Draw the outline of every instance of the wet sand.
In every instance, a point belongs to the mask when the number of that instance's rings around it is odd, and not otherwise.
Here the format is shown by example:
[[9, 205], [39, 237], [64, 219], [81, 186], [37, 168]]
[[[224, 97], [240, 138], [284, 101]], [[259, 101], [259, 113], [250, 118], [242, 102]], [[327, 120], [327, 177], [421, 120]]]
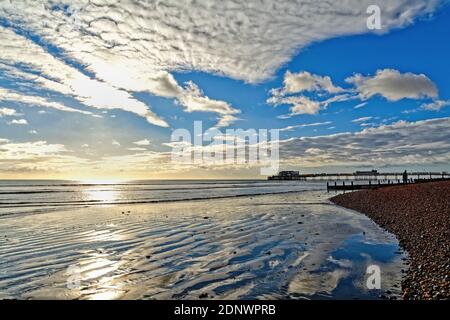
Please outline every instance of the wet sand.
[[[329, 203], [327, 193], [314, 191], [279, 195], [271, 195], [155, 204], [100, 206], [5, 217], [0, 220], [0, 299], [269, 299], [376, 299], [389, 293], [392, 298], [400, 297], [401, 269], [405, 267], [397, 240], [365, 216]], [[370, 291], [366, 286], [366, 267], [372, 264], [378, 264], [383, 270], [382, 289]]]
[[400, 186], [387, 187], [376, 190], [361, 191], [339, 195], [330, 199], [337, 204], [364, 213], [384, 228], [396, 235], [400, 241], [401, 246], [407, 250], [411, 258], [411, 264], [406, 277], [402, 283], [403, 299], [450, 299], [450, 181], [439, 182]]

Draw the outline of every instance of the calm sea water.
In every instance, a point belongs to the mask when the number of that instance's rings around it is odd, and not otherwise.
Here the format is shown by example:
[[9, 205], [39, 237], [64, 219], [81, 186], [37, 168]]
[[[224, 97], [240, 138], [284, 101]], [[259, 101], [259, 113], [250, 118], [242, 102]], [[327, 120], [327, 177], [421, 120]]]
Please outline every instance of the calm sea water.
[[223, 198], [253, 195], [276, 194], [305, 191], [324, 190], [324, 182], [270, 182], [262, 180], [176, 180], [169, 181], [165, 180], [146, 180], [115, 183], [97, 183], [76, 181], [50, 180], [0, 180], [0, 215], [6, 215], [50, 210], [56, 208], [67, 208], [85, 206], [120, 204], [134, 204], [167, 202], [185, 200]]

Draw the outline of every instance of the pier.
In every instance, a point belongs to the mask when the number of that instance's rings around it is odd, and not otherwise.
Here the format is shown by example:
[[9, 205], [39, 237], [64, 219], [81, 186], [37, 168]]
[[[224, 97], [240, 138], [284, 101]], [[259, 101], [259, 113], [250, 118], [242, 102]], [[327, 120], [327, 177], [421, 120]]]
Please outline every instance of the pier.
[[348, 182], [343, 181], [338, 184], [335, 180], [334, 184], [330, 184], [330, 182], [327, 182], [327, 191], [351, 191], [367, 189], [374, 189], [391, 186], [398, 185], [405, 185], [421, 183], [441, 181], [449, 181], [450, 178], [434, 178], [430, 179], [408, 179], [405, 183], [401, 180], [388, 180], [382, 183], [379, 179], [375, 184], [370, 179], [367, 184], [356, 184], [352, 181]]
[[[403, 176], [403, 172], [379, 172], [375, 170], [370, 171], [357, 171], [353, 173], [325, 173], [301, 174], [297, 171], [282, 171], [277, 175], [268, 177], [268, 180], [274, 181], [281, 180], [319, 181], [373, 181], [377, 182], [381, 180], [382, 182], [395, 181], [401, 180]], [[446, 172], [408, 172], [408, 178], [415, 181], [422, 180], [443, 179], [450, 178], [450, 173]]]
[[[407, 172], [407, 179], [403, 180], [404, 172], [379, 172], [375, 169], [370, 171], [357, 171], [353, 173], [328, 173], [306, 174], [300, 174], [299, 171], [282, 171], [277, 175], [268, 177], [268, 180], [273, 181], [327, 181], [327, 191], [350, 191], [366, 189], [373, 189], [396, 185], [403, 185], [439, 181], [450, 180], [450, 173], [446, 172]], [[366, 181], [362, 183], [359, 181]]]

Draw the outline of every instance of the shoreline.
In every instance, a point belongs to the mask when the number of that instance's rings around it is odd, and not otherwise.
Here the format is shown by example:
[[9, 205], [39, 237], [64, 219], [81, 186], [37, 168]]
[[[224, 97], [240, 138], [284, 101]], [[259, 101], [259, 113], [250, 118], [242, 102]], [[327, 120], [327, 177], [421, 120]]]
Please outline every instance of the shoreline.
[[363, 213], [383, 228], [392, 233], [398, 238], [401, 246], [408, 252], [410, 259], [410, 266], [406, 273], [406, 277], [402, 281], [403, 299], [450, 299], [450, 181], [419, 184], [395, 186], [371, 190], [365, 190], [342, 194], [333, 197], [329, 200], [340, 206]]

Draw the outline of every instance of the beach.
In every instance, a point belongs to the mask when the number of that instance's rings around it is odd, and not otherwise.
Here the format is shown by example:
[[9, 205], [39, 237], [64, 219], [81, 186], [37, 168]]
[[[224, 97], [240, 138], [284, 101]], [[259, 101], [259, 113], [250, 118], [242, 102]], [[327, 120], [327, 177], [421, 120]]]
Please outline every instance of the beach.
[[410, 264], [406, 278], [402, 281], [403, 299], [450, 299], [450, 181], [437, 182], [389, 187], [373, 190], [360, 191], [338, 195], [330, 199], [337, 204], [364, 213], [382, 227], [396, 235], [401, 245], [410, 254]]
[[[366, 216], [335, 205], [329, 201], [324, 183], [247, 181], [135, 182], [129, 184], [97, 185], [63, 182], [19, 182], [3, 182], [0, 210], [0, 299], [362, 299], [401, 298], [402, 269], [406, 268], [406, 254], [402, 251], [396, 238], [382, 229]], [[367, 288], [366, 282], [368, 275], [366, 271], [369, 265], [377, 265], [384, 271], [380, 289]]]

